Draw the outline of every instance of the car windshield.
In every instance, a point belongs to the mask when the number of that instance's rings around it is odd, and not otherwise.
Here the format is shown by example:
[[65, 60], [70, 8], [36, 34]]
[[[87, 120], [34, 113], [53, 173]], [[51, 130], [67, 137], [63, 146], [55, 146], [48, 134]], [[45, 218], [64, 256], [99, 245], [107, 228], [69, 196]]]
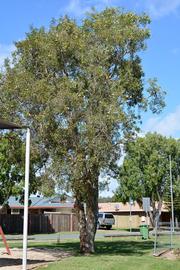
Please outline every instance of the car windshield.
[[103, 218], [103, 214], [98, 214], [98, 218]]

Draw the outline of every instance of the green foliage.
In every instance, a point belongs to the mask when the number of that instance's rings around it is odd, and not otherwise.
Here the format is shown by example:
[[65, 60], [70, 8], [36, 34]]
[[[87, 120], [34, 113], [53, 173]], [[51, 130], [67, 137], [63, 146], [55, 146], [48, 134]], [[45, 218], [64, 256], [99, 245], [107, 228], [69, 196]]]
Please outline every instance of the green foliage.
[[132, 12], [124, 12], [120, 9], [111, 8], [100, 12], [93, 11], [80, 25], [66, 16], [51, 23], [49, 29], [39, 28], [41, 29], [32, 28], [24, 40], [17, 42], [12, 62], [6, 61], [4, 71], [0, 76], [0, 85], [1, 99], [0, 114], [5, 117], [9, 117], [31, 127], [32, 135], [32, 144], [41, 157], [39, 174], [46, 174], [48, 179], [52, 179], [73, 192], [78, 202], [78, 208], [84, 211], [82, 202], [86, 202], [86, 212], [90, 219], [84, 218], [84, 229], [88, 226], [87, 235], [93, 230], [91, 247], [94, 240], [98, 207], [98, 193], [99, 185], [98, 180], [100, 173], [110, 172], [114, 167], [121, 154], [121, 145], [130, 139], [138, 129], [141, 111], [150, 108], [155, 113], [160, 112], [164, 105], [164, 93], [155, 80], [150, 80], [150, 86], [146, 89], [144, 83], [144, 74], [139, 53], [145, 50], [146, 46], [145, 41], [151, 36], [147, 25], [151, 22], [147, 15], [138, 15]]
[[24, 40], [16, 43], [16, 50], [13, 55], [12, 65], [6, 60], [5, 71], [1, 76], [1, 114], [16, 119], [22, 123], [30, 125], [33, 132], [34, 143], [38, 144], [44, 161], [49, 161], [53, 167], [51, 174], [56, 174], [58, 179], [66, 180], [69, 185], [69, 179], [73, 180], [71, 186], [78, 185], [78, 189], [84, 189], [85, 177], [96, 167], [97, 171], [108, 169], [120, 156], [120, 144], [124, 140], [128, 140], [138, 127], [136, 125], [141, 116], [136, 112], [147, 108], [149, 101], [154, 113], [162, 108], [163, 92], [154, 82], [148, 90], [150, 99], [146, 98], [143, 80], [144, 75], [141, 65], [141, 60], [137, 53], [146, 48], [145, 40], [151, 35], [147, 26], [150, 21], [147, 15], [139, 16], [131, 12], [125, 13], [116, 9], [107, 9], [100, 13], [93, 12], [83, 22], [81, 26], [77, 25], [74, 21], [66, 17], [52, 23], [49, 30], [32, 28]]
[[[123, 164], [120, 169], [119, 174], [119, 187], [117, 191], [116, 197], [124, 201], [129, 201], [130, 196], [134, 200], [142, 202], [142, 197], [150, 197], [152, 205], [155, 207], [155, 202], [164, 201], [170, 201], [170, 178], [169, 174], [170, 166], [169, 157], [171, 154], [172, 164], [172, 170], [174, 189], [174, 196], [178, 202], [180, 197], [179, 180], [178, 176], [180, 173], [180, 144], [178, 140], [171, 138], [167, 138], [163, 136], [156, 133], [153, 134], [149, 133], [144, 137], [138, 138], [133, 142], [129, 142], [125, 150], [126, 155]], [[176, 208], [180, 205], [175, 204]]]
[[[24, 137], [18, 132], [1, 132], [0, 137], [0, 195], [0, 205], [6, 204], [10, 196], [20, 196], [22, 201], [23, 201], [25, 169], [25, 148]], [[35, 175], [38, 169], [38, 161], [39, 157], [32, 147], [31, 163], [30, 170], [30, 194], [36, 191], [38, 184]]]
[[15, 195], [15, 196], [22, 192], [23, 188], [24, 170], [24, 146], [20, 138], [17, 134], [11, 132], [7, 134], [1, 134], [0, 139], [0, 194], [0, 205], [6, 203], [10, 195]]
[[101, 203], [114, 202], [114, 197], [99, 197], [98, 202]]

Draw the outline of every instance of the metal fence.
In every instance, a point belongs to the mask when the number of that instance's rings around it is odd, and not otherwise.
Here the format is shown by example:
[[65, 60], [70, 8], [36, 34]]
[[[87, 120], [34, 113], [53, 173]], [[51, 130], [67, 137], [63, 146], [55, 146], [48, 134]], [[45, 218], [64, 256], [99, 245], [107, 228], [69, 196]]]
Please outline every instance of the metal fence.
[[[77, 231], [78, 229], [78, 222], [77, 218], [75, 214], [62, 214], [57, 212], [57, 213], [35, 214], [29, 214], [28, 223], [28, 233], [30, 234], [47, 233], [52, 233], [64, 231]], [[4, 214], [0, 215], [0, 224], [5, 234], [22, 234], [23, 232], [23, 215], [17, 215]]]
[[156, 257], [157, 256], [162, 253], [169, 249], [175, 249], [180, 248], [180, 223], [176, 223], [176, 225], [173, 229], [172, 222], [157, 222], [155, 227], [153, 235], [154, 235], [154, 249], [153, 253]]

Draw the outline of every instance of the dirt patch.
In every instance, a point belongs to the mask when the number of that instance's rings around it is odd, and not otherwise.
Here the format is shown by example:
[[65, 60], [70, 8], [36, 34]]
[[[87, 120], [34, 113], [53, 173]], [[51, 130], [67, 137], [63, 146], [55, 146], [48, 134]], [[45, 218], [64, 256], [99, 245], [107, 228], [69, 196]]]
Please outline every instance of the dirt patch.
[[[73, 254], [69, 252], [65, 252], [59, 249], [36, 248], [30, 248], [28, 249], [27, 258], [28, 258], [27, 265], [27, 269], [35, 269], [40, 266], [49, 264], [49, 263], [60, 260], [67, 257], [72, 255]], [[22, 268], [22, 249], [14, 248], [15, 249], [11, 249], [12, 255], [13, 256], [7, 255], [9, 254], [4, 253], [4, 249], [0, 249], [0, 270], [21, 270]]]
[[169, 250], [163, 253], [158, 257], [163, 258], [165, 258], [171, 260], [175, 260], [180, 259], [180, 254], [175, 252], [175, 250]]

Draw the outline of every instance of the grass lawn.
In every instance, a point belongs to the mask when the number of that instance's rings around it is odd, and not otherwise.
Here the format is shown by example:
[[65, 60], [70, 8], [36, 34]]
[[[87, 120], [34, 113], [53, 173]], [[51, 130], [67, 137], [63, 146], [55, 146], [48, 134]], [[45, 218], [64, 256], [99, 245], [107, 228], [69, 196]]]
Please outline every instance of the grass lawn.
[[70, 243], [64, 243], [60, 244], [60, 248], [76, 251], [75, 256], [68, 258], [56, 263], [51, 264], [45, 268], [40, 268], [38, 269], [54, 270], [58, 269], [73, 270], [77, 269], [84, 270], [120, 270], [118, 269], [127, 270], [171, 270], [180, 269], [180, 261], [171, 261], [164, 259], [156, 258], [152, 256], [153, 245], [153, 241], [144, 241], [135, 239], [137, 238], [130, 239], [128, 238], [119, 239], [107, 240], [96, 241], [97, 252], [96, 255], [86, 256], [81, 256], [78, 252], [78, 242]]
[[[30, 247], [37, 247], [58, 248], [62, 250], [68, 251], [72, 251], [74, 254], [74, 256], [66, 258], [58, 262], [54, 263], [50, 263], [48, 267], [42, 267], [37, 270], [58, 270], [56, 269], [74, 270], [78, 269], [83, 270], [122, 270], [176, 270], [180, 269], [180, 260], [172, 261], [165, 259], [160, 258], [156, 258], [152, 256], [153, 250], [153, 240], [149, 240], [145, 241], [141, 240], [140, 237], [120, 237], [122, 238], [104, 239], [100, 239], [96, 241], [96, 254], [88, 256], [83, 256], [79, 254], [79, 244], [78, 240], [63, 240], [59, 243], [55, 242], [36, 242], [30, 241], [28, 245]], [[10, 247], [22, 247], [22, 242], [10, 242]]]
[[79, 270], [86, 270], [84, 269], [91, 270], [121, 270], [119, 269], [126, 270], [176, 270], [180, 269], [180, 263], [154, 258], [149, 257], [127, 256], [115, 255], [117, 256], [105, 255], [102, 256], [79, 257], [77, 257], [69, 258], [57, 263], [49, 264], [49, 266], [45, 268], [39, 268], [39, 270], [55, 270], [59, 269], [74, 270], [78, 269]]

